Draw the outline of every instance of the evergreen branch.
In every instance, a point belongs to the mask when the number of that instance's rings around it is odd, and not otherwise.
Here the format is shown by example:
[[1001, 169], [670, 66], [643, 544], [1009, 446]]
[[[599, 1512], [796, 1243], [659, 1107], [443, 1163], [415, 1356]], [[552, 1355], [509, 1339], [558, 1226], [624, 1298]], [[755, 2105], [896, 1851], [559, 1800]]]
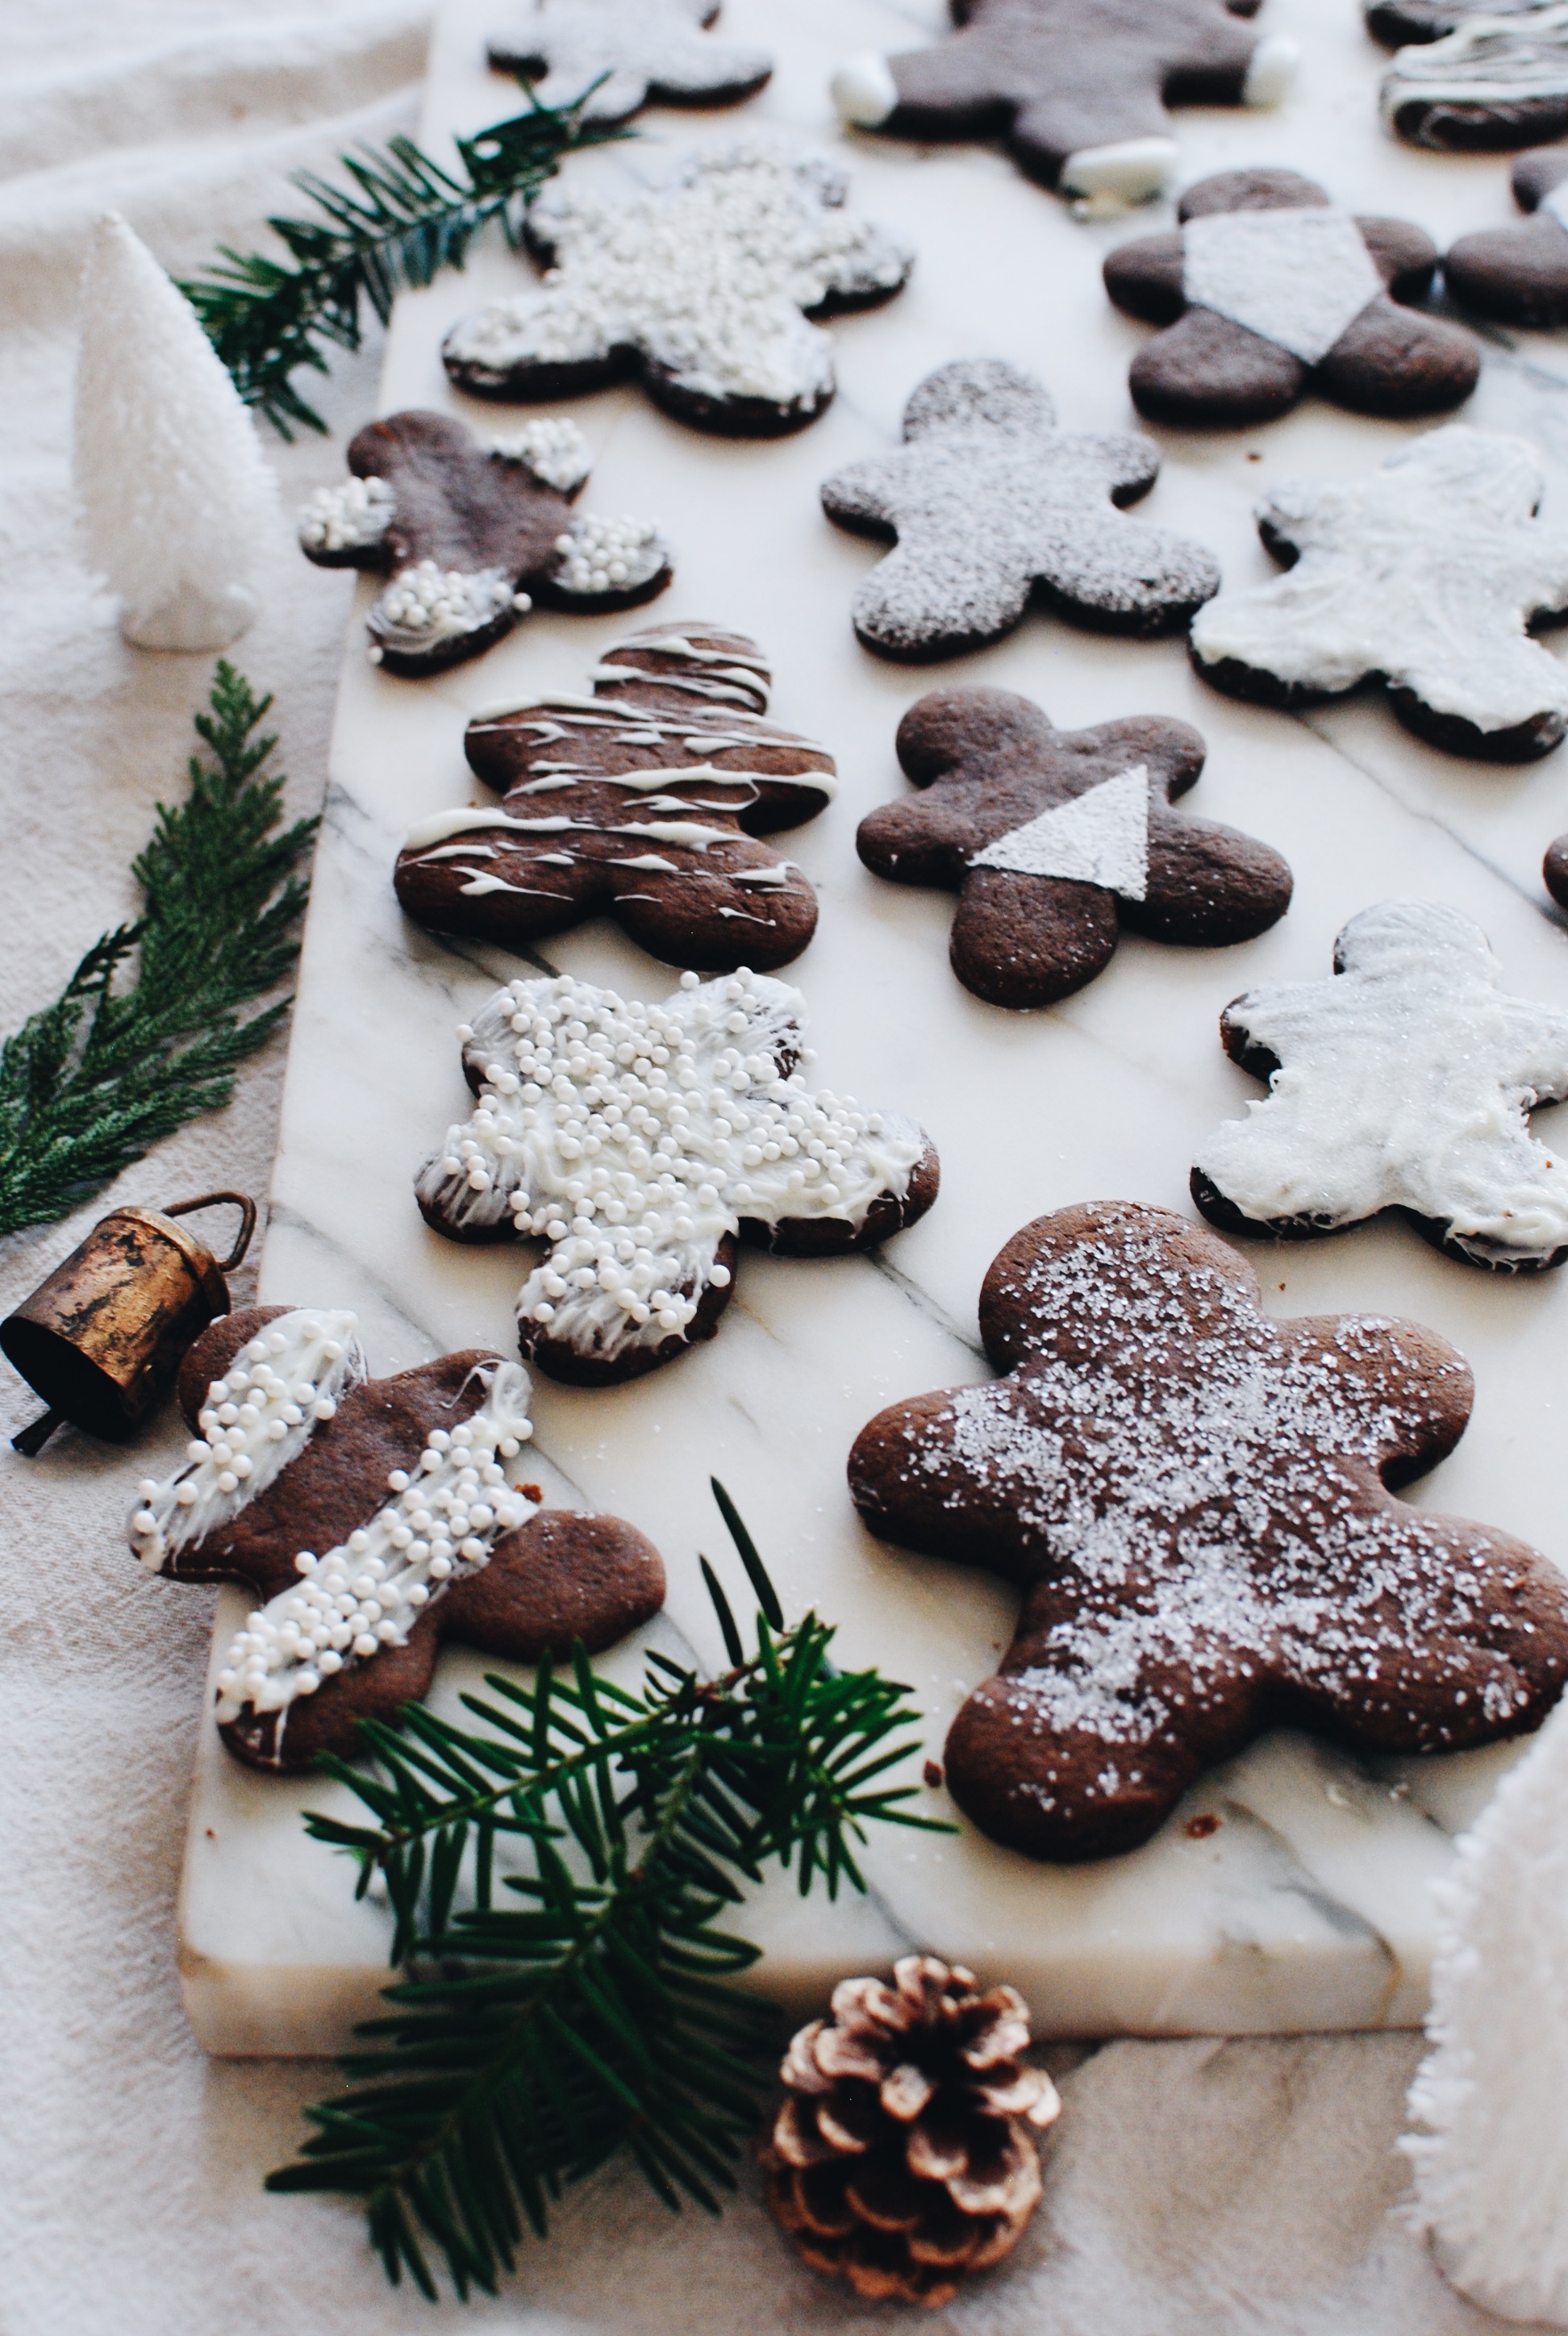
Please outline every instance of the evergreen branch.
[[[292, 967], [308, 886], [296, 871], [316, 832], [314, 819], [277, 832], [285, 779], [260, 774], [277, 739], [255, 735], [270, 707], [227, 662], [218, 662], [208, 710], [194, 724], [212, 759], [190, 756], [189, 794], [179, 807], [159, 806], [152, 836], [131, 867], [145, 899], [141, 920], [102, 937], [84, 955], [59, 998], [33, 1016], [0, 1046], [0, 1235], [57, 1220], [180, 1124], [229, 1102], [238, 1065], [265, 1044], [288, 1008], [284, 999], [241, 1021], [238, 1008], [276, 987]], [[134, 955], [135, 976], [122, 988], [116, 981]]]
[[[379, 1874], [395, 1916], [392, 1960], [405, 1974], [385, 1995], [393, 2011], [358, 2029], [368, 2048], [343, 2060], [352, 2088], [307, 2112], [317, 2129], [268, 2187], [358, 2196], [388, 2275], [438, 2294], [428, 2255], [438, 2251], [460, 2295], [495, 2289], [527, 2226], [541, 2237], [562, 2191], [624, 2148], [672, 2209], [687, 2198], [715, 2212], [758, 2113], [775, 2029], [773, 2007], [732, 1985], [761, 1951], [716, 1925], [773, 1860], [810, 1883], [864, 1885], [851, 1849], [874, 1820], [948, 1831], [902, 1807], [915, 1788], [884, 1782], [886, 1771], [919, 1747], [902, 1732], [919, 1719], [903, 1688], [872, 1671], [840, 1672], [826, 1659], [833, 1630], [813, 1614], [784, 1630], [775, 1591], [726, 1494], [714, 1486], [760, 1601], [754, 1648], [713, 1681], [655, 1652], [640, 1695], [595, 1675], [580, 1647], [567, 1675], [543, 1661], [530, 1689], [492, 1674], [492, 1699], [463, 1696], [476, 1730], [410, 1705], [397, 1728], [364, 1724], [374, 1773], [323, 1759], [375, 1818], [369, 1827], [311, 1814], [307, 1830], [358, 1859], [361, 1893]], [[735, 1626], [716, 1578], [707, 1570], [727, 1641]]]
[[295, 265], [220, 246], [218, 258], [201, 276], [178, 283], [246, 403], [256, 406], [287, 439], [297, 424], [325, 432], [326, 425], [292, 382], [297, 368], [327, 374], [329, 348], [358, 349], [365, 300], [385, 325], [399, 290], [427, 286], [441, 268], [463, 267], [472, 241], [491, 220], [499, 219], [511, 243], [521, 241], [525, 207], [567, 153], [635, 133], [582, 119], [589, 90], [571, 106], [555, 110], [541, 103], [525, 83], [528, 111], [455, 141], [462, 173], [451, 173], [404, 135], [392, 138], [385, 152], [368, 149], [339, 159], [353, 185], [340, 188], [308, 172], [294, 173], [292, 183], [315, 204], [318, 218], [273, 216], [268, 221]]

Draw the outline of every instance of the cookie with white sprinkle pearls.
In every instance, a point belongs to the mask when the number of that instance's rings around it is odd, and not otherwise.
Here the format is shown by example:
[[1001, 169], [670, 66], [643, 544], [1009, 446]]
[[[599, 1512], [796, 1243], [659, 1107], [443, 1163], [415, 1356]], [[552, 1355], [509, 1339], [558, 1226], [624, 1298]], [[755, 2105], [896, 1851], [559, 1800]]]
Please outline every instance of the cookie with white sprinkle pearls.
[[511, 23], [492, 32], [486, 45], [492, 69], [527, 78], [539, 102], [551, 108], [581, 104], [582, 119], [596, 123], [623, 122], [649, 102], [689, 106], [714, 106], [736, 102], [762, 89], [772, 73], [768, 52], [711, 36], [720, 15], [719, 0], [527, 0]]
[[531, 1664], [582, 1642], [591, 1653], [608, 1647], [659, 1611], [666, 1592], [662, 1560], [643, 1535], [620, 1520], [546, 1508], [539, 1484], [523, 1482], [531, 1437], [528, 1377], [519, 1364], [477, 1350], [454, 1353], [380, 1380], [368, 1377], [351, 1312], [270, 1307], [241, 1309], [211, 1324], [183, 1360], [177, 1397], [194, 1437], [180, 1465], [165, 1480], [145, 1479], [129, 1524], [131, 1547], [149, 1572], [180, 1582], [239, 1582], [257, 1601], [218, 1671], [216, 1718], [228, 1750], [251, 1767], [301, 1771], [323, 1753], [352, 1757], [361, 1719], [387, 1721], [429, 1689], [440, 1641], [448, 1637], [502, 1660]]
[[995, 1675], [974, 1687], [946, 1739], [945, 1777], [960, 1808], [994, 1840], [1040, 1860], [1072, 1863], [1132, 1851], [1158, 1831], [1198, 1777], [1281, 1724], [1308, 1729], [1366, 1756], [1451, 1753], [1538, 1728], [1568, 1681], [1568, 1584], [1550, 1560], [1495, 1529], [1407, 1507], [1392, 1494], [1451, 1453], [1471, 1416], [1474, 1381], [1462, 1356], [1424, 1327], [1376, 1316], [1269, 1318], [1251, 1269], [1215, 1234], [1156, 1208], [1110, 1202], [1064, 1210], [1025, 1227], [993, 1262], [980, 1295], [980, 1330], [997, 1380], [927, 1394], [885, 1409], [861, 1432], [849, 1460], [851, 1494], [870, 1531], [906, 1550], [1002, 1575], [1022, 1591], [1015, 1635]]
[[341, 487], [319, 489], [299, 513], [299, 542], [307, 557], [320, 567], [354, 567], [391, 576], [367, 617], [370, 660], [387, 672], [413, 678], [438, 672], [482, 653], [503, 637], [535, 605], [593, 615], [622, 610], [655, 597], [672, 579], [670, 550], [652, 522], [575, 516], [570, 504], [588, 479], [592, 457], [579, 429], [569, 420], [541, 418], [485, 447], [452, 416], [410, 409], [365, 426], [348, 447], [349, 480]]
[[939, 1162], [928, 1137], [912, 1119], [872, 1112], [806, 1083], [801, 994], [745, 968], [704, 985], [689, 971], [670, 998], [648, 1005], [571, 977], [514, 981], [460, 1030], [464, 1074], [479, 1100], [467, 1124], [454, 1125], [415, 1180], [417, 1204], [433, 1229], [461, 1242], [521, 1241], [549, 1245], [520, 1291], [517, 1314], [521, 1352], [555, 1379], [597, 1387], [644, 1376], [712, 1335], [732, 1292], [739, 1243], [796, 1258], [828, 1258], [874, 1248], [925, 1214], [938, 1194]]
[[464, 748], [477, 775], [503, 798], [498, 810], [469, 807], [436, 814], [412, 832], [396, 862], [394, 884], [404, 910], [428, 930], [492, 939], [521, 949], [596, 915], [614, 916], [632, 940], [666, 962], [708, 970], [776, 967], [801, 954], [817, 925], [816, 894], [796, 864], [757, 839], [815, 817], [836, 790], [835, 763], [826, 750], [766, 720], [772, 677], [766, 659], [748, 637], [696, 619], [649, 628], [608, 648], [590, 673], [591, 693], [546, 692], [484, 710], [469, 722]]

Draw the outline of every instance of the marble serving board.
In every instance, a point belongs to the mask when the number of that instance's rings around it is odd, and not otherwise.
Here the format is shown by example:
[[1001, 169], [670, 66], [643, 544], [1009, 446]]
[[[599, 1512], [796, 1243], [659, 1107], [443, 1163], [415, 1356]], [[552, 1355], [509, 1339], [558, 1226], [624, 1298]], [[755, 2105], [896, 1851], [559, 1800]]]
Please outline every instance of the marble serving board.
[[[818, 425], [780, 443], [726, 443], [664, 420], [631, 388], [573, 404], [598, 458], [581, 508], [658, 518], [677, 549], [677, 578], [658, 613], [719, 619], [755, 635], [774, 660], [776, 718], [829, 744], [842, 773], [835, 805], [786, 842], [821, 895], [820, 933], [798, 966], [823, 1085], [920, 1117], [941, 1149], [942, 1196], [930, 1217], [876, 1257], [803, 1264], [747, 1255], [718, 1338], [644, 1382], [599, 1393], [536, 1382], [537, 1468], [552, 1495], [633, 1518], [666, 1553], [670, 1599], [648, 1638], [716, 1665], [722, 1649], [696, 1564], [702, 1548], [743, 1592], [707, 1485], [719, 1474], [752, 1523], [792, 1616], [813, 1605], [840, 1624], [839, 1655], [910, 1682], [938, 1759], [951, 1714], [1009, 1638], [1013, 1595], [996, 1580], [883, 1548], [861, 1531], [845, 1493], [844, 1459], [857, 1429], [890, 1399], [988, 1375], [974, 1329], [979, 1284], [996, 1249], [1028, 1218], [1077, 1200], [1120, 1195], [1184, 1210], [1194, 1147], [1258, 1090], [1221, 1052], [1215, 1021], [1225, 1001], [1258, 980], [1324, 975], [1339, 925], [1379, 897], [1409, 892], [1453, 901], [1487, 927], [1519, 991], [1568, 1001], [1568, 949], [1538, 879], [1543, 847], [1568, 821], [1563, 755], [1519, 771], [1456, 762], [1411, 741], [1375, 691], [1300, 720], [1230, 703], [1194, 678], [1181, 644], [1103, 639], [1037, 617], [994, 650], [925, 672], [875, 662], [853, 640], [848, 602], [876, 550], [824, 523], [816, 489], [842, 462], [894, 442], [908, 390], [956, 355], [1000, 355], [1043, 375], [1068, 427], [1131, 427], [1125, 366], [1145, 334], [1111, 310], [1099, 282], [1103, 252], [1170, 212], [1084, 224], [984, 147], [920, 148], [838, 132], [826, 97], [830, 67], [845, 52], [906, 45], [938, 31], [942, 0], [726, 0], [726, 29], [774, 48], [779, 69], [757, 103], [717, 116], [648, 113], [640, 139], [571, 162], [573, 176], [629, 189], [667, 167], [670, 149], [769, 123], [850, 163], [855, 200], [919, 248], [912, 284], [891, 307], [837, 325], [839, 398]], [[1161, 1836], [1135, 1856], [1076, 1871], [1041, 1868], [980, 1838], [879, 1832], [865, 1850], [870, 1894], [829, 1903], [771, 1886], [746, 1909], [768, 1989], [795, 2004], [916, 1942], [1020, 1983], [1046, 2035], [1267, 2031], [1417, 2024], [1426, 2005], [1434, 1883], [1515, 1749], [1370, 1770], [1308, 1738], [1278, 1734], [1200, 1784]], [[424, 685], [378, 675], [365, 657], [365, 584], [349, 632], [262, 1272], [267, 1300], [355, 1307], [377, 1371], [478, 1342], [510, 1350], [521, 1253], [452, 1247], [423, 1227], [411, 1175], [467, 1101], [453, 1030], [520, 963], [500, 949], [436, 941], [400, 918], [388, 876], [410, 824], [478, 794], [461, 754], [468, 713], [508, 695], [570, 688], [628, 622], [534, 616], [487, 657]], [[1155, 711], [1197, 723], [1212, 750], [1193, 808], [1245, 827], [1287, 852], [1298, 881], [1289, 919], [1251, 947], [1186, 954], [1129, 939], [1094, 986], [1050, 1013], [1009, 1016], [969, 998], [948, 970], [949, 900], [878, 883], [854, 857], [858, 819], [901, 789], [892, 736], [904, 707], [934, 683], [1000, 685], [1035, 696], [1064, 726]], [[305, 1836], [300, 1811], [352, 1805], [320, 1781], [269, 1781], [235, 1766], [208, 1723], [199, 1759], [180, 1928], [187, 2006], [201, 2041], [223, 2054], [335, 2049], [385, 1982], [385, 1910], [354, 1899], [348, 1864]], [[1478, 1401], [1465, 1443], [1411, 1497], [1501, 1526], [1564, 1558], [1563, 1384], [1568, 1276], [1510, 1284], [1446, 1260], [1398, 1225], [1252, 1255], [1273, 1309], [1402, 1311], [1437, 1328], [1473, 1360]], [[1352, 0], [1265, 0], [1263, 25], [1294, 34], [1306, 54], [1296, 93], [1282, 113], [1182, 112], [1183, 180], [1254, 161], [1305, 167], [1350, 206], [1413, 217], [1439, 237], [1511, 216], [1505, 159], [1435, 158], [1388, 142], [1375, 118], [1379, 60]], [[1369, 468], [1411, 434], [1311, 403], [1266, 431], [1168, 435], [1148, 516], [1208, 540], [1232, 581], [1272, 573], [1249, 518], [1257, 491], [1281, 475]], [[449, 394], [436, 353], [443, 330], [466, 306], [530, 281], [529, 265], [497, 244], [396, 308], [382, 406], [446, 405], [483, 431], [520, 418]], [[1527, 433], [1552, 464], [1548, 512], [1568, 520], [1568, 342], [1494, 336], [1468, 419]], [[450, 0], [438, 26], [423, 135], [472, 129], [506, 111], [510, 86], [482, 70], [482, 33], [506, 0]], [[652, 999], [676, 979], [600, 924], [554, 943], [548, 963]], [[435, 1698], [447, 1708], [480, 1666], [456, 1651], [443, 1658]], [[216, 1622], [215, 1665], [245, 1602], [228, 1592]], [[920, 1786], [917, 1806], [950, 1815], [944, 1793]], [[622, 1678], [641, 1669], [635, 1643], [611, 1659]]]

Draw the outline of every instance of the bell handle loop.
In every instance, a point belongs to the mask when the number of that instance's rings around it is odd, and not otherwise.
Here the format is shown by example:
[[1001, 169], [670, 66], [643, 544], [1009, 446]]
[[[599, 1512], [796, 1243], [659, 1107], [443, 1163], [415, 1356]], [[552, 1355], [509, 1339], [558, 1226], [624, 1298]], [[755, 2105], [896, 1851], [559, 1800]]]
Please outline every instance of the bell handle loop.
[[227, 1257], [218, 1261], [218, 1270], [223, 1274], [232, 1270], [243, 1260], [254, 1232], [258, 1213], [257, 1204], [250, 1196], [231, 1191], [216, 1191], [164, 1209], [161, 1213], [170, 1218], [177, 1218], [216, 1205], [233, 1205], [240, 1211], [240, 1224], [234, 1246]]

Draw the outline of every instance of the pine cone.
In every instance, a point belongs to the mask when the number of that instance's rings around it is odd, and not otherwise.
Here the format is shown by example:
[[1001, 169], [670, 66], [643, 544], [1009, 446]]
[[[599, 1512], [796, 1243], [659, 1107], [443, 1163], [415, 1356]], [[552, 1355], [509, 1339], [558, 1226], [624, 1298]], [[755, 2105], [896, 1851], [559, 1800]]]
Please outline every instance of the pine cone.
[[1047, 2127], [1061, 2106], [1049, 2077], [1019, 2062], [1030, 2040], [1029, 2009], [1015, 1989], [1002, 1985], [981, 1994], [972, 1972], [924, 1955], [899, 1960], [892, 1987], [875, 1978], [848, 1978], [833, 1990], [831, 2019], [813, 2021], [795, 2035], [780, 2071], [788, 2093], [761, 2153], [773, 2212], [809, 2265], [848, 2280], [862, 2297], [942, 2304], [953, 2298], [962, 2274], [1000, 2261], [1017, 2243], [1042, 2192], [1032, 2128]]

